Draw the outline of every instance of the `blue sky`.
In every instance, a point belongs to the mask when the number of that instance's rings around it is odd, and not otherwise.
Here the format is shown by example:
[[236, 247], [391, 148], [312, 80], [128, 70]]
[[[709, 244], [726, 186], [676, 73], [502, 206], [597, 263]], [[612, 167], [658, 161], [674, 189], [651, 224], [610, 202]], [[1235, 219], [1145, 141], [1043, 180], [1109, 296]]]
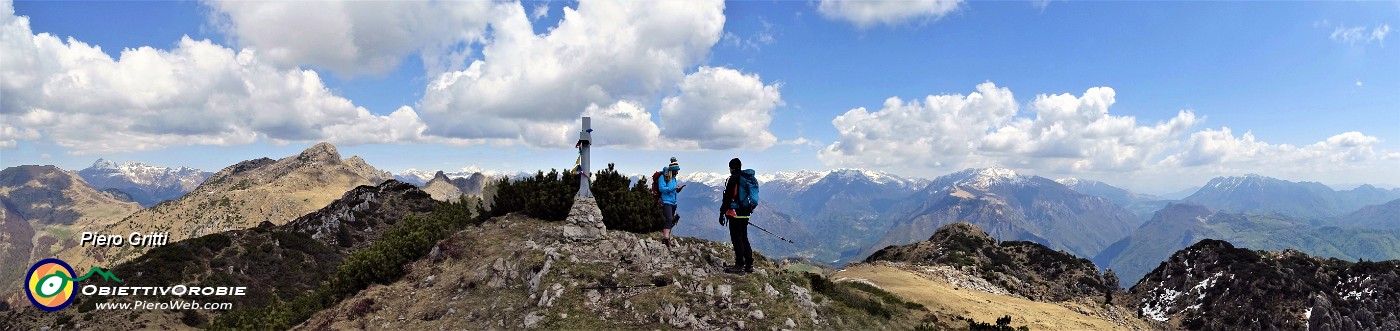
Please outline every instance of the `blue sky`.
[[[287, 156], [323, 139], [335, 142], [345, 156], [362, 155], [374, 166], [397, 172], [410, 168], [453, 170], [472, 165], [501, 171], [571, 166], [570, 119], [591, 111], [619, 116], [600, 124], [594, 160], [618, 163], [624, 172], [645, 173], [677, 155], [687, 171], [721, 171], [730, 156], [765, 172], [860, 166], [912, 177], [934, 177], [968, 167], [1000, 165], [1048, 177], [1085, 177], [1150, 192], [1165, 192], [1202, 184], [1212, 176], [1257, 173], [1293, 180], [1400, 186], [1400, 47], [1392, 30], [1400, 27], [1400, 2], [1011, 2], [901, 1], [892, 6], [792, 1], [708, 3], [529, 2], [497, 4], [477, 2], [378, 4], [395, 8], [357, 8], [365, 3], [320, 3], [299, 7], [273, 3], [19, 1], [6, 16], [3, 70], [10, 81], [4, 84], [0, 165], [53, 164], [76, 171], [98, 158], [215, 170], [249, 158]], [[111, 63], [71, 61], [34, 67], [18, 60], [34, 48], [37, 59], [81, 54], [67, 38], [101, 48]], [[60, 46], [20, 37], [45, 33], [61, 38]], [[146, 58], [122, 53], [149, 46]], [[79, 75], [83, 83], [55, 83]], [[511, 34], [522, 21], [529, 31]], [[197, 66], [201, 58], [221, 65]]]

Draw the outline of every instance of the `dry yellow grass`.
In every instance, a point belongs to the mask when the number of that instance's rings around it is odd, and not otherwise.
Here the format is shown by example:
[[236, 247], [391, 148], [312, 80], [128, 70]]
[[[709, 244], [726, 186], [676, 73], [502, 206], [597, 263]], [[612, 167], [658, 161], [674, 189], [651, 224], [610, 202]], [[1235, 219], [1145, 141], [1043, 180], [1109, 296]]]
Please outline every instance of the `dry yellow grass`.
[[962, 316], [989, 323], [1005, 315], [1013, 316], [1012, 326], [1028, 325], [1032, 330], [1119, 330], [1150, 329], [1146, 324], [1135, 320], [1121, 324], [1099, 317], [1078, 312], [1067, 307], [1077, 307], [1080, 311], [1092, 312], [1102, 308], [1075, 303], [1045, 303], [1004, 295], [1000, 295], [969, 289], [959, 288], [938, 277], [928, 277], [885, 265], [860, 264], [837, 272], [832, 278], [839, 279], [864, 280], [907, 300], [921, 304], [935, 312]]

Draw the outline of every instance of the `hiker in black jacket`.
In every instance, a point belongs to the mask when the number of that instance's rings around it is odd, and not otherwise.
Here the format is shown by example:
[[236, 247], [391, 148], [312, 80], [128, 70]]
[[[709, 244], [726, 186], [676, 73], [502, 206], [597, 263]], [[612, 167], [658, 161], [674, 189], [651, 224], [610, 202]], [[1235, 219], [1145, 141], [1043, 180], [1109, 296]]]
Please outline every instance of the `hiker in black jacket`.
[[749, 273], [753, 271], [753, 260], [752, 251], [747, 234], [749, 219], [753, 209], [733, 208], [738, 194], [742, 165], [740, 159], [734, 158], [729, 162], [730, 176], [726, 182], [722, 200], [720, 221], [721, 225], [728, 224], [735, 257], [735, 264], [725, 268], [725, 272], [734, 273]]

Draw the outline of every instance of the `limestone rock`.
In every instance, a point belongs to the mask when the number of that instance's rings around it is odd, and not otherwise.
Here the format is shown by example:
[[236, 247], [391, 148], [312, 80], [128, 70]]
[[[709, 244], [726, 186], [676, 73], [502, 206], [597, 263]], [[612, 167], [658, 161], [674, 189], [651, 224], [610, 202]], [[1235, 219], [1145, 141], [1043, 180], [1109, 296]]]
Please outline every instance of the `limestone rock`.
[[568, 239], [576, 241], [601, 239], [606, 236], [606, 231], [601, 210], [598, 206], [596, 200], [590, 196], [588, 197], [575, 197], [574, 202], [566, 219], [562, 231], [563, 236]]

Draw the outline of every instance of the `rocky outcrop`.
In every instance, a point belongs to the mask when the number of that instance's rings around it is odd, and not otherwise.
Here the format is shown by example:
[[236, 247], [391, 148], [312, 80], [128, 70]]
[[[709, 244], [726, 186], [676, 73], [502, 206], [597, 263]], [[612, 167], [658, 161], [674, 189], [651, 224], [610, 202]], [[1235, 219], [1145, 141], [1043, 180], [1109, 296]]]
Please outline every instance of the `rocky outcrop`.
[[[428, 256], [404, 268], [411, 271], [398, 282], [372, 287], [313, 316], [295, 329], [308, 330], [341, 329], [404, 329], [408, 330], [453, 329], [697, 329], [701, 330], [840, 329], [909, 329], [928, 313], [895, 299], [885, 301], [867, 292], [800, 272], [785, 271], [760, 256], [753, 274], [739, 275], [722, 273], [723, 265], [732, 258], [729, 247], [704, 240], [678, 237], [673, 248], [664, 245], [656, 234], [640, 235], [616, 230], [583, 244], [568, 236], [560, 228], [579, 225], [528, 219], [512, 214], [470, 227], [437, 244]], [[871, 306], [857, 307], [848, 304], [857, 299]], [[845, 293], [841, 299], [830, 293]]]
[[950, 266], [971, 274], [977, 275], [1012, 294], [1033, 300], [1051, 302], [1072, 300], [1078, 298], [1094, 298], [1105, 302], [1108, 297], [1121, 292], [1114, 279], [1099, 273], [1098, 268], [1088, 260], [1076, 257], [1066, 252], [1055, 251], [1036, 243], [1021, 241], [1009, 241], [999, 242], [971, 223], [955, 223], [940, 228], [926, 241], [903, 246], [891, 246], [880, 250], [868, 257], [867, 262], [883, 261]]
[[1236, 247], [1228, 242], [1206, 239], [1174, 254], [1134, 286], [1127, 301], [1145, 317], [1166, 322], [1177, 328], [1198, 330], [1243, 330], [1300, 329], [1323, 330], [1400, 330], [1400, 288], [1400, 261], [1353, 262], [1315, 257], [1294, 250], [1276, 251], [1257, 251]]
[[380, 237], [382, 231], [410, 216], [421, 215], [431, 212], [437, 204], [428, 194], [410, 184], [394, 180], [387, 180], [376, 186], [360, 186], [346, 193], [338, 200], [315, 212], [302, 216], [279, 228], [284, 230], [308, 234], [311, 238], [340, 249], [350, 251], [362, 248]]
[[602, 212], [593, 196], [579, 197], [575, 196], [573, 204], [561, 230], [564, 237], [570, 240], [593, 240], [603, 238], [607, 233], [603, 220]]

